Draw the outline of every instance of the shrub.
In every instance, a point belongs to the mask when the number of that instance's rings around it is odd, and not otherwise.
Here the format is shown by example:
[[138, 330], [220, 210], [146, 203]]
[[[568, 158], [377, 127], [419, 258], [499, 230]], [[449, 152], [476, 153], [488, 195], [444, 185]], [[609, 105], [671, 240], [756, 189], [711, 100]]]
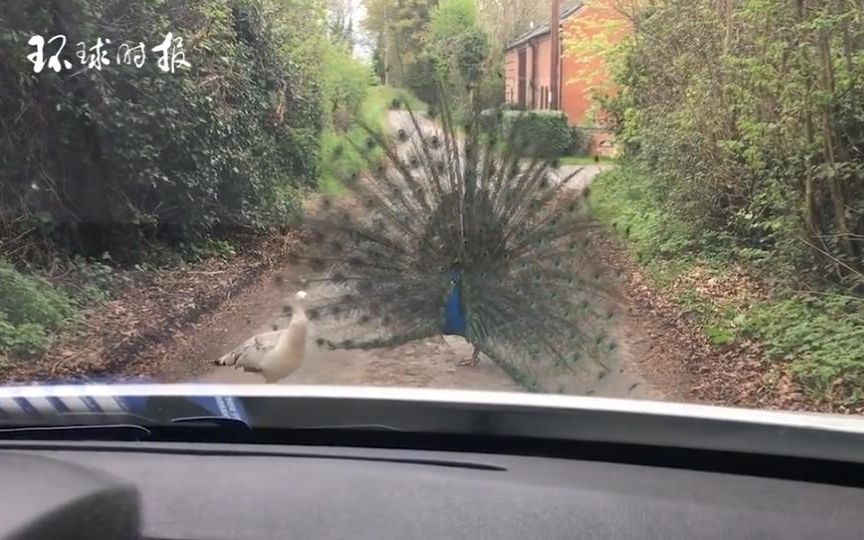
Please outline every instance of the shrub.
[[[609, 48], [615, 59], [609, 63], [620, 91], [604, 102], [625, 157], [637, 160], [662, 179], [668, 210], [705, 231], [724, 231], [746, 245], [756, 257], [792, 264], [799, 272], [792, 278], [800, 283], [802, 270], [813, 271], [802, 278], [815, 283], [830, 275], [851, 290], [864, 290], [864, 181], [864, 155], [861, 151], [864, 127], [864, 26], [859, 22], [864, 15], [861, 2], [812, 2], [802, 11], [800, 2], [728, 2], [722, 16], [714, 0], [675, 0], [646, 3], [632, 12], [638, 36]], [[832, 76], [813, 77], [828, 71]], [[691, 44], [699, 43], [698, 54]]]
[[505, 111], [502, 118], [502, 127], [505, 138], [509, 138], [513, 129], [517, 130], [512, 140], [516, 148], [525, 149], [528, 155], [549, 158], [559, 157], [566, 154], [572, 144], [572, 133], [565, 114], [559, 111], [531, 111], [527, 112]]
[[491, 108], [489, 109], [482, 110], [479, 116], [479, 121], [480, 129], [485, 133], [493, 133], [501, 129], [502, 111], [498, 109]]
[[0, 352], [22, 355], [32, 355], [43, 351], [51, 342], [50, 333], [60, 328], [73, 314], [73, 304], [69, 297], [42, 279], [23, 275], [8, 263], [0, 261]]
[[791, 362], [793, 371], [809, 391], [820, 399], [841, 397], [859, 403], [864, 399], [864, 338], [864, 321], [861, 317], [862, 300], [846, 296], [841, 290], [840, 294], [817, 296], [795, 295], [760, 306], [749, 314], [745, 328], [746, 333], [763, 341], [766, 345], [768, 355], [775, 359]]
[[349, 50], [340, 44], [326, 43], [322, 48], [323, 99], [324, 103], [325, 120], [330, 119], [324, 123], [340, 131], [347, 131], [353, 119], [357, 118], [373, 80], [373, 74], [368, 66], [352, 57]]
[[[23, 0], [15, 10], [4, 10], [0, 43], [0, 125], [7, 127], [0, 143], [0, 212], [16, 215], [46, 214], [71, 251], [98, 258], [108, 250], [115, 260], [141, 258], [143, 245], [154, 239], [180, 243], [221, 223], [254, 228], [279, 225], [297, 205], [285, 198], [314, 185], [319, 172], [319, 134], [322, 128], [320, 54], [315, 24], [316, 11], [301, 0], [279, 0], [276, 12], [274, 0], [164, 0], [157, 2], [128, 2], [124, 0], [73, 0], [51, 3]], [[150, 57], [142, 68], [116, 64], [112, 45], [110, 69], [86, 71], [74, 77], [48, 69], [37, 75], [26, 60], [28, 35], [68, 34], [70, 41], [94, 42], [98, 37], [116, 44], [129, 40], [153, 43], [169, 30], [186, 40], [186, 56], [192, 67], [167, 76]], [[65, 57], [76, 60], [71, 42]]]
[[582, 156], [587, 154], [589, 149], [591, 138], [589, 133], [575, 126], [570, 126], [570, 145], [566, 153], [573, 156]]
[[513, 103], [504, 103], [501, 107], [502, 110], [509, 111], [522, 111], [527, 110], [525, 106], [515, 102]]

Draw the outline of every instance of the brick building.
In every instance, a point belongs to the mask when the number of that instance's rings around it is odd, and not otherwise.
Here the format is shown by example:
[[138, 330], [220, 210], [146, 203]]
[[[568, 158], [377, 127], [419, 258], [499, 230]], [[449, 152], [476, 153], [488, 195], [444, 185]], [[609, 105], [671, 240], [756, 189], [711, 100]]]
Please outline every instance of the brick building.
[[[601, 58], [597, 56], [588, 60], [576, 58], [566, 52], [564, 44], [565, 36], [570, 35], [582, 24], [577, 35], [590, 35], [589, 27], [602, 27], [603, 20], [615, 16], [614, 11], [605, 7], [603, 1], [596, 0], [588, 6], [578, 1], [560, 9], [557, 61], [551, 57], [555, 37], [550, 30], [550, 23], [541, 25], [516, 38], [505, 50], [505, 99], [507, 103], [519, 104], [528, 109], [560, 109], [566, 114], [570, 123], [592, 133], [590, 153], [612, 156], [615, 152], [613, 135], [602, 127], [602, 123], [589, 114], [592, 103], [591, 90], [604, 82], [597, 77], [605, 77]], [[552, 86], [556, 82], [552, 76], [553, 65], [558, 66], [557, 97]]]

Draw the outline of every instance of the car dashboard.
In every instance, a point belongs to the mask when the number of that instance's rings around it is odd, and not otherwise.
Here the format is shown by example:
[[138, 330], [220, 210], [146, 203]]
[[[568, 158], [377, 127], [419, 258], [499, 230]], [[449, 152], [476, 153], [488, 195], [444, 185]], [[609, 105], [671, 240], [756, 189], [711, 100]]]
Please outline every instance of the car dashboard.
[[291, 398], [250, 397], [244, 402], [254, 419], [304, 417], [308, 423], [287, 429], [256, 429], [233, 441], [213, 442], [212, 430], [198, 437], [191, 426], [145, 440], [0, 439], [0, 538], [143, 538], [156, 540], [305, 538], [314, 539], [410, 539], [737, 538], [864, 538], [864, 464], [860, 458], [862, 431], [838, 422], [835, 430], [815, 431], [818, 419], [791, 417], [773, 424], [747, 420], [753, 414], [706, 410], [659, 405], [586, 401], [548, 401], [538, 406], [536, 397], [507, 397], [522, 403], [494, 404], [479, 398], [425, 399], [415, 392], [380, 399], [356, 394], [352, 398], [299, 389]]
[[[864, 491], [857, 488], [698, 471], [544, 457], [380, 449], [288, 446], [272, 447], [168, 444], [128, 445], [115, 443], [62, 448], [34, 445], [0, 450], [0, 477], [4, 478], [0, 514], [8, 514], [3, 522], [36, 522], [46, 518], [38, 513], [55, 507], [45, 501], [21, 496], [22, 491], [49, 497], [61, 488], [72, 494], [79, 486], [84, 501], [65, 501], [92, 522], [109, 511], [133, 516], [116, 522], [113, 537], [160, 539], [259, 539], [270, 538], [351, 539], [556, 538], [854, 538], [864, 536]], [[51, 537], [47, 528], [38, 538], [70, 538], [68, 529], [55, 531]], [[109, 494], [108, 502], [88, 492], [87, 487]], [[126, 496], [131, 501], [126, 508], [115, 508]]]

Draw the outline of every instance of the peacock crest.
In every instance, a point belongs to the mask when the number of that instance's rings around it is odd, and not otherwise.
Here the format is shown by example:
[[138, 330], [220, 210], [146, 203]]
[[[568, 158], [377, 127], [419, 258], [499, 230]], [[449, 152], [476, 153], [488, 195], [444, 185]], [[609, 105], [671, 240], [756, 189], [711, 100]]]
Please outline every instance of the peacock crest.
[[457, 125], [445, 102], [440, 103], [438, 118], [415, 112], [406, 105], [391, 113], [392, 134], [366, 129], [368, 140], [358, 148], [368, 163], [368, 173], [344, 179], [350, 194], [337, 198], [323, 198], [306, 216], [310, 240], [304, 260], [311, 270], [308, 316], [321, 329], [318, 344], [337, 349], [382, 348], [440, 335], [459, 335], [531, 389], [542, 389], [552, 374], [570, 370], [584, 362], [603, 363], [617, 348], [609, 330], [619, 308], [613, 278], [602, 271], [592, 250], [591, 231], [595, 226], [586, 214], [588, 189], [577, 185], [580, 170], [566, 170], [530, 146], [543, 141], [525, 141], [517, 129], [501, 130], [502, 113], [475, 115]]

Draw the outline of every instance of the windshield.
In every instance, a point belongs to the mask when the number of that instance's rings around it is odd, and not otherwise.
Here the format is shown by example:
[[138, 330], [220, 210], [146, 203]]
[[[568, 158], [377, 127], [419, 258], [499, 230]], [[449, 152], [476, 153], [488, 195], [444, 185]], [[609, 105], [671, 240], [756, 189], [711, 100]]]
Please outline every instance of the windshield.
[[[22, 0], [0, 14], [0, 382], [5, 385], [107, 383], [367, 386], [554, 394], [848, 414], [864, 412], [864, 11], [860, 2], [664, 0], [74, 0], [59, 2]], [[245, 417], [220, 398], [183, 415]], [[82, 397], [81, 411], [103, 411]]]

